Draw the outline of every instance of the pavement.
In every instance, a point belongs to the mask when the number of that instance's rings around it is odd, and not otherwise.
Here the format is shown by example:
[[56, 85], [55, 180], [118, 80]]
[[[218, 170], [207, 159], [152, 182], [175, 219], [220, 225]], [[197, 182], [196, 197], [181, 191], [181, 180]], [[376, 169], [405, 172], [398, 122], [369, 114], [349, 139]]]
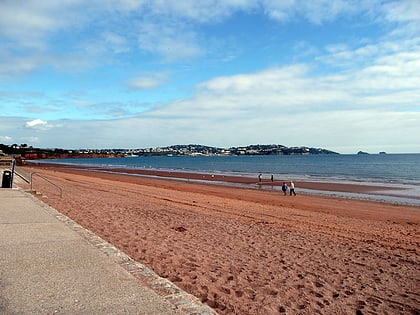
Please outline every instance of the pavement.
[[170, 314], [209, 315], [217, 314], [211, 308], [203, 304], [195, 297], [183, 291], [171, 282], [158, 276], [150, 269], [134, 260], [96, 235], [44, 203], [37, 198], [19, 188], [0, 188], [0, 314], [137, 314]]

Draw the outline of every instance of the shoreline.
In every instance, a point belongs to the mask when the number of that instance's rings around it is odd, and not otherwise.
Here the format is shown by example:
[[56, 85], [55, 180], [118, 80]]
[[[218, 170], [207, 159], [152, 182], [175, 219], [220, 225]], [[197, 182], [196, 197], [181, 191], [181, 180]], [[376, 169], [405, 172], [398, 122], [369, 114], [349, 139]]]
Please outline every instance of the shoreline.
[[[28, 166], [40, 167], [71, 171], [82, 171], [96, 173], [108, 173], [110, 174], [175, 180], [225, 186], [277, 191], [282, 193], [281, 188], [282, 183], [285, 182], [289, 185], [291, 179], [276, 179], [272, 182], [269, 178], [263, 178], [260, 183], [258, 178], [228, 174], [211, 173], [205, 172], [150, 169], [138, 169], [122, 167], [115, 167], [93, 166], [68, 164], [52, 163], [45, 162], [37, 163], [31, 162]], [[420, 206], [420, 196], [417, 191], [406, 187], [373, 183], [357, 183], [352, 181], [346, 182], [325, 182], [319, 181], [295, 180], [296, 192], [312, 195], [336, 197], [340, 198], [360, 200], [368, 200], [396, 204]]]

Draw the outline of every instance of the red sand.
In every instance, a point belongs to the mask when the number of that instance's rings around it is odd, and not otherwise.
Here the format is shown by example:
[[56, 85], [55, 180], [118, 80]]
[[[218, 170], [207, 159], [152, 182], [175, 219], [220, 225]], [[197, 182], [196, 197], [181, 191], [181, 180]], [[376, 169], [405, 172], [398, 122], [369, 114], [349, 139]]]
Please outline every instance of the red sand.
[[[35, 170], [63, 188], [63, 198], [59, 197], [58, 190], [40, 177], [35, 176], [33, 187], [48, 197], [42, 200], [116, 246], [132, 257], [196, 296], [222, 314], [355, 314], [357, 310], [363, 314], [420, 314], [420, 262], [418, 253], [420, 242], [420, 208], [372, 202], [304, 195], [286, 196], [279, 192], [183, 182], [178, 181], [81, 171], [59, 167], [45, 169], [38, 166]], [[362, 190], [367, 188], [351, 185], [347, 189]]]

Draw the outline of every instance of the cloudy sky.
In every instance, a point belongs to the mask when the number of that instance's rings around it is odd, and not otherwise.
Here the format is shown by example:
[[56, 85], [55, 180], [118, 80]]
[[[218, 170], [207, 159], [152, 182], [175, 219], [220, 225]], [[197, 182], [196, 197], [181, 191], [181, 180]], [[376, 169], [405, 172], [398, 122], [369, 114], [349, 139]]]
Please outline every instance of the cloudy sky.
[[191, 143], [222, 147], [261, 144], [320, 147], [344, 153], [354, 153], [358, 151], [399, 153], [420, 152], [420, 0], [415, 0], [181, 0], [0, 0], [0, 144], [24, 144], [46, 148], [139, 148]]

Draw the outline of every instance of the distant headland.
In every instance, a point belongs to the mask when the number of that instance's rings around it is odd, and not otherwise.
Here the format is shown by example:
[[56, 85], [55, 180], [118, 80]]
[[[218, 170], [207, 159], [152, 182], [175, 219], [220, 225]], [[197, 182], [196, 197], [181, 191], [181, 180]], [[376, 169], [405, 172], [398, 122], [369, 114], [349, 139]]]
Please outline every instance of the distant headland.
[[77, 150], [57, 149], [49, 149], [35, 148], [26, 144], [18, 145], [17, 144], [9, 145], [0, 144], [0, 150], [3, 154], [19, 156], [26, 159], [46, 159], [69, 158], [92, 158], [125, 157], [150, 156], [221, 156], [244, 155], [308, 155], [331, 154], [340, 154], [330, 150], [303, 146], [299, 147], [288, 147], [283, 145], [275, 144], [262, 145], [258, 144], [245, 146], [224, 148], [195, 144], [181, 145], [175, 145], [164, 147], [133, 149], [81, 149]]

